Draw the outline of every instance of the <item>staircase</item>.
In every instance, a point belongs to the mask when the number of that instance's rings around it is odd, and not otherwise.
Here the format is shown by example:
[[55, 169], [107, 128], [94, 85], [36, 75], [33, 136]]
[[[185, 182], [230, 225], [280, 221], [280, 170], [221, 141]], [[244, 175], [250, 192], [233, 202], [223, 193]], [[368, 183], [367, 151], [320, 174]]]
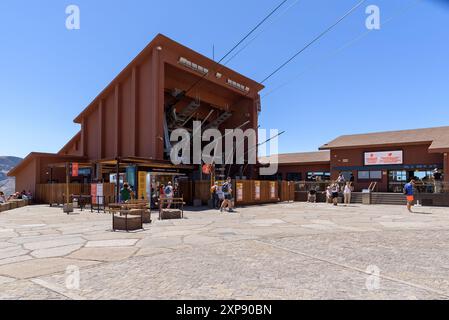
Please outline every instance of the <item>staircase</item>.
[[[406, 200], [404, 195], [399, 193], [382, 193], [374, 192], [372, 193], [371, 194], [371, 204], [397, 205], [406, 205]], [[353, 192], [352, 194], [351, 201], [352, 203], [356, 203], [360, 204], [362, 203], [362, 199], [363, 193], [359, 192]]]
[[180, 113], [176, 114], [176, 118], [175, 122], [176, 126], [183, 126], [188, 119], [198, 110], [201, 105], [199, 101], [193, 101], [183, 109]]
[[223, 112], [225, 113], [220, 114], [218, 118], [213, 121], [208, 125], [206, 129], [214, 128], [215, 129], [217, 128], [232, 116], [232, 113], [228, 112]]
[[397, 205], [406, 205], [406, 200], [404, 195], [399, 193], [372, 193], [371, 202], [373, 204], [378, 204]]

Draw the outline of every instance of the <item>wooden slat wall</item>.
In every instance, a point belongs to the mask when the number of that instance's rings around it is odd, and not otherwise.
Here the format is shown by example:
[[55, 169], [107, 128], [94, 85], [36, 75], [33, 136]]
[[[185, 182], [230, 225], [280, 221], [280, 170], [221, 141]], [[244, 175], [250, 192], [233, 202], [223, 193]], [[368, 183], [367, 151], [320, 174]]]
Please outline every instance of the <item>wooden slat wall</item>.
[[[36, 187], [36, 193], [34, 199], [36, 203], [50, 204], [50, 202], [61, 204], [65, 202], [64, 196], [66, 189], [66, 184], [38, 184]], [[91, 195], [91, 184], [73, 184], [69, 184], [69, 194], [84, 195]], [[103, 186], [104, 197], [109, 198], [113, 198], [115, 193], [115, 184], [105, 183]]]
[[203, 180], [201, 181], [195, 181], [194, 184], [194, 197], [195, 199], [199, 199], [204, 203], [202, 204], [207, 204], [208, 200], [212, 197], [211, 196], [210, 192], [211, 184], [209, 180]]

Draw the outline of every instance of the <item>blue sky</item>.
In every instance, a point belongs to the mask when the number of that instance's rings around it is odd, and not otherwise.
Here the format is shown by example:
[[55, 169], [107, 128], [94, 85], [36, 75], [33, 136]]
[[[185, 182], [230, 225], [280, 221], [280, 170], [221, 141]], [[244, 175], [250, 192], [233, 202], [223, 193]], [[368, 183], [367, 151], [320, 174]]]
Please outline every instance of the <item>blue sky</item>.
[[[104, 0], [42, 1], [2, 0], [0, 4], [0, 94], [1, 132], [0, 155], [26, 156], [30, 151], [57, 152], [79, 129], [73, 120], [89, 103], [146, 45], [158, 33], [162, 33], [207, 56], [212, 56], [212, 45], [216, 47], [216, 57], [220, 57], [281, 1], [201, 0], [194, 1]], [[263, 110], [259, 118], [262, 128], [287, 130], [280, 140], [280, 152], [311, 151], [341, 134], [449, 125], [449, 30], [449, 6], [445, 0], [371, 0], [265, 84], [267, 88], [261, 93]], [[263, 32], [244, 50], [230, 62], [228, 66], [258, 81], [262, 79], [355, 4], [357, 0], [290, 0], [281, 11], [261, 28]], [[381, 29], [370, 32], [357, 41], [352, 41], [367, 32], [365, 7], [370, 4], [378, 5], [381, 11]], [[81, 11], [81, 30], [70, 31], [65, 28], [65, 8], [72, 3], [78, 5]]]

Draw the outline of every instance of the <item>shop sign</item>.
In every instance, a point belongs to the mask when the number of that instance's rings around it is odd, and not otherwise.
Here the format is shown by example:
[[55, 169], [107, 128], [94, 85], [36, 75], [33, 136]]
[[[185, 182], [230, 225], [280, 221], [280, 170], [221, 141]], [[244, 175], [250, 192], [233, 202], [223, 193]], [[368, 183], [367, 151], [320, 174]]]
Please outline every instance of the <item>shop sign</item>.
[[365, 165], [369, 166], [370, 165], [390, 165], [403, 164], [403, 151], [386, 151], [384, 152], [366, 152], [365, 155]]

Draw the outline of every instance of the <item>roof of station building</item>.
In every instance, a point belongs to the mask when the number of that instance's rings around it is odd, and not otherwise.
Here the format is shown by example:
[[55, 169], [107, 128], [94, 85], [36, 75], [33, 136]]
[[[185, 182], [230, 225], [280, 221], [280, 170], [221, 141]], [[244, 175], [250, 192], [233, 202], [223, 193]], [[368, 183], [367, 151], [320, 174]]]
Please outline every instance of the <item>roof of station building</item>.
[[381, 146], [390, 146], [407, 145], [426, 144], [430, 144], [429, 151], [432, 152], [445, 152], [449, 150], [449, 126], [444, 126], [442, 127], [426, 128], [395, 131], [347, 135], [343, 135], [318, 148], [322, 150], [338, 149], [351, 148]]
[[289, 153], [267, 156], [269, 157], [259, 157], [260, 162], [264, 163], [271, 162], [269, 163], [288, 164], [303, 164], [326, 163], [330, 162], [330, 151], [317, 151], [315, 152]]

